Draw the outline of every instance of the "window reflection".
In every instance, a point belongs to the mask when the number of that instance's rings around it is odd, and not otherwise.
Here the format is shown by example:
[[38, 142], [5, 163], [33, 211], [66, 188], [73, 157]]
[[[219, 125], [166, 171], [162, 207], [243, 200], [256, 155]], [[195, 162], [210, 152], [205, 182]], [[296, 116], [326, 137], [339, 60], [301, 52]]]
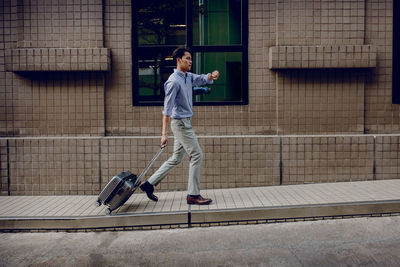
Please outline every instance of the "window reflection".
[[155, 0], [147, 0], [145, 1], [137, 1], [137, 13], [138, 41], [138, 45], [182, 45], [186, 43], [185, 3], [185, 0], [165, 0], [161, 1]]
[[163, 86], [165, 82], [173, 71], [175, 65], [172, 57], [169, 53], [161, 52], [156, 53], [143, 53], [138, 56], [138, 63], [139, 85], [139, 95], [145, 100], [162, 100], [164, 96], [164, 90]]
[[[248, 2], [244, 0], [141, 0], [132, 2], [134, 39], [132, 55], [133, 59], [133, 105], [162, 105], [164, 96], [164, 84], [176, 65], [171, 56], [174, 49], [179, 46], [192, 48], [193, 64], [192, 72], [197, 74], [206, 73], [218, 69], [221, 74], [219, 79], [214, 85], [206, 85], [199, 94], [195, 94], [194, 101], [196, 105], [210, 105], [248, 104], [247, 79], [247, 8]], [[208, 89], [212, 90], [208, 94]]]
[[[242, 52], [207, 52], [205, 53], [194, 53], [194, 57], [192, 73], [209, 73], [216, 69], [220, 71], [221, 75], [218, 81], [212, 85], [206, 85], [211, 89], [210, 93], [196, 95], [194, 101], [197, 102], [241, 101], [243, 97], [242, 94]], [[138, 59], [139, 85], [139, 94], [143, 100], [162, 100], [164, 96], [164, 84], [176, 66], [170, 54], [158, 53], [140, 55]]]

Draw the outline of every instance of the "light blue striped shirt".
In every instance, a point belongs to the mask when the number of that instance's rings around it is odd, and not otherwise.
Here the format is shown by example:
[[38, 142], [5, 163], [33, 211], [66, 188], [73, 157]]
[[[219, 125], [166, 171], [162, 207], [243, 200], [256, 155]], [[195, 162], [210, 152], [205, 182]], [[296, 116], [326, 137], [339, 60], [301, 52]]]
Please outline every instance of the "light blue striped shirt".
[[170, 76], [164, 85], [165, 95], [164, 104], [163, 115], [171, 117], [175, 119], [179, 119], [191, 117], [193, 116], [193, 90], [192, 86], [201, 86], [205, 84], [212, 84], [213, 80], [208, 80], [208, 74], [203, 74], [199, 75], [188, 72], [186, 74], [180, 70], [174, 69], [174, 73], [170, 75]]

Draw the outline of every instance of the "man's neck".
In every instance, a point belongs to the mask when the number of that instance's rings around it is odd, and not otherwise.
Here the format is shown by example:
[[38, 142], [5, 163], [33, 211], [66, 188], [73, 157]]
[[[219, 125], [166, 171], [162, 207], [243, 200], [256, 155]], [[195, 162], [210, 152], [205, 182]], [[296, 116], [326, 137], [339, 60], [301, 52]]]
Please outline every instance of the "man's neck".
[[183, 69], [179, 66], [177, 66], [177, 68], [180, 72], [181, 71], [186, 74], [187, 72], [188, 71]]

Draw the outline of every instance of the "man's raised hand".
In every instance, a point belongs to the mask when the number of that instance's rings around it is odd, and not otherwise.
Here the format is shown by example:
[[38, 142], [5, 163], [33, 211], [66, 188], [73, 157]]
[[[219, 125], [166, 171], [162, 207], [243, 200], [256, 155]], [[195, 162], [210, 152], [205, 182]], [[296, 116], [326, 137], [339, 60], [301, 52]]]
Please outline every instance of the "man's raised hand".
[[209, 80], [216, 80], [218, 79], [220, 74], [218, 70], [214, 70], [211, 74], [210, 76], [209, 74]]

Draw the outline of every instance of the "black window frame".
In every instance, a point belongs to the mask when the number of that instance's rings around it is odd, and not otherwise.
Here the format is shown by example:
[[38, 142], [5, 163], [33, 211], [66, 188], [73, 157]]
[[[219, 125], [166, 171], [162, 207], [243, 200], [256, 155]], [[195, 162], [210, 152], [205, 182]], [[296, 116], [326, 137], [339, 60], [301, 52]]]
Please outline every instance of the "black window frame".
[[393, 33], [392, 56], [392, 104], [400, 104], [400, 59], [399, 61], [400, 53], [400, 19], [398, 13], [400, 10], [400, 1], [396, 0], [393, 3]]
[[[186, 23], [187, 27], [186, 42], [186, 47], [190, 48], [192, 53], [205, 52], [242, 52], [242, 92], [243, 96], [241, 101], [205, 102], [193, 102], [193, 106], [217, 106], [240, 105], [248, 105], [249, 92], [248, 79], [248, 0], [241, 0], [242, 21], [241, 22], [241, 32], [242, 44], [238, 45], [193, 45], [193, 18], [192, 14], [193, 8], [193, 0], [185, 0], [186, 10]], [[138, 55], [142, 52], [154, 51], [156, 48], [159, 51], [170, 51], [179, 46], [175, 45], [151, 45], [139, 46], [138, 41], [137, 30], [136, 1], [132, 1], [132, 49], [131, 53], [132, 59], [132, 100], [133, 106], [162, 106], [164, 101], [141, 101], [139, 94], [139, 80]]]

